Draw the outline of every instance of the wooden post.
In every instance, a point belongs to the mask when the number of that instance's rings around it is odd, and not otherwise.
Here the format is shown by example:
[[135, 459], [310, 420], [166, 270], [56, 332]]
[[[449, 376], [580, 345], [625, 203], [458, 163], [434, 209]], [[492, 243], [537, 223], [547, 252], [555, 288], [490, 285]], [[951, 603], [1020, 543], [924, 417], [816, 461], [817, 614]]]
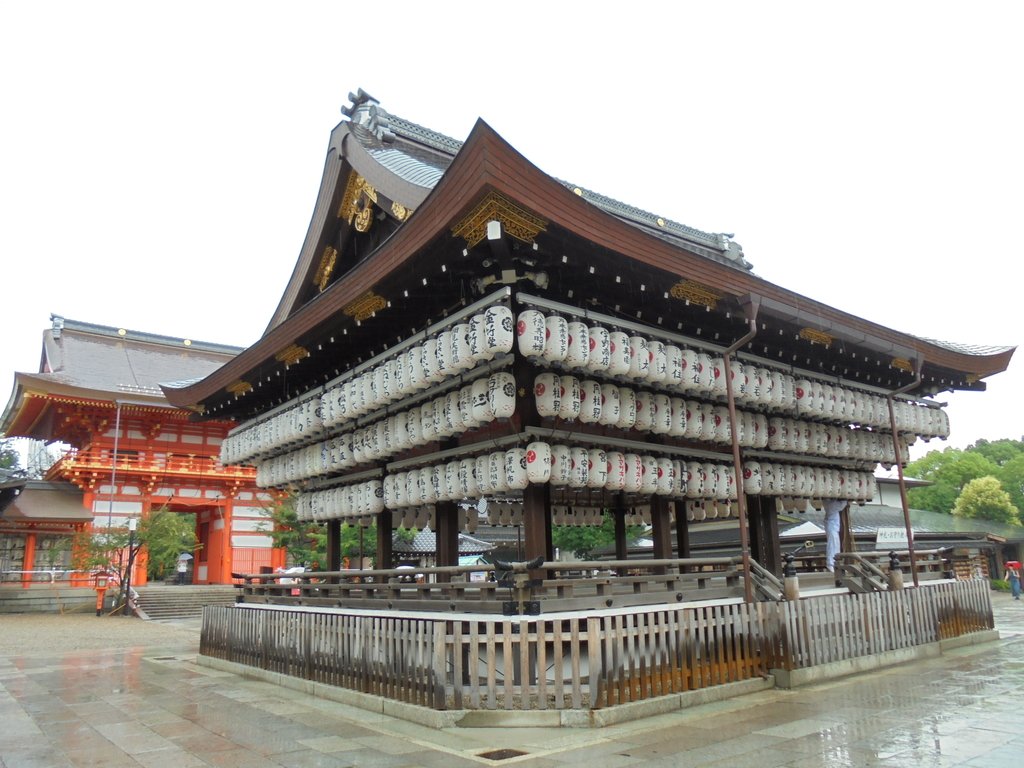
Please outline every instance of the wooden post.
[[778, 576], [782, 576], [782, 560], [778, 529], [778, 524], [774, 500], [766, 497], [746, 495], [750, 533], [751, 551], [754, 558], [762, 567]]
[[[675, 518], [676, 542], [677, 557], [682, 558], [689, 558], [691, 554], [690, 545], [690, 541], [685, 501], [674, 501]], [[681, 573], [684, 569], [680, 568]]]
[[615, 550], [615, 555], [617, 560], [626, 560], [628, 553], [626, 537], [626, 524], [625, 520], [626, 510], [623, 495], [620, 493], [616, 500], [616, 504], [612, 511], [614, 518]]
[[[435, 561], [436, 566], [451, 566], [458, 565], [458, 547], [459, 539], [458, 508], [454, 502], [448, 501], [435, 503], [435, 519], [436, 523], [435, 540], [436, 544]], [[451, 574], [436, 574], [437, 582], [450, 582]]]
[[[337, 571], [341, 569], [342, 560], [341, 553], [341, 520], [336, 518], [327, 521], [326, 557], [325, 570], [330, 571]], [[337, 583], [337, 579], [333, 578], [331, 583]]]
[[523, 492], [523, 518], [524, 550], [523, 559], [528, 561], [542, 555], [546, 561], [553, 560], [550, 502], [550, 486], [546, 484], [540, 485], [530, 484]]
[[387, 569], [392, 568], [393, 560], [393, 549], [392, 545], [393, 527], [392, 510], [386, 509], [377, 516], [377, 536], [376, 569]]
[[[653, 559], [671, 559], [672, 555], [671, 528], [671, 517], [668, 500], [664, 497], [655, 495], [650, 498], [650, 509], [652, 528], [653, 550], [652, 555]], [[656, 569], [656, 573], [665, 573], [665, 568]]]

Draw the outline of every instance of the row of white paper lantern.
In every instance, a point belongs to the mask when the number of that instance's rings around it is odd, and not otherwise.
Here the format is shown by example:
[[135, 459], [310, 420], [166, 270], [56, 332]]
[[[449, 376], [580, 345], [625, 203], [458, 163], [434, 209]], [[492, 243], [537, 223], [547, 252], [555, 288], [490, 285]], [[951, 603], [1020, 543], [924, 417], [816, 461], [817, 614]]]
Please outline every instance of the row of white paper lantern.
[[[526, 357], [598, 374], [664, 385], [666, 389], [687, 393], [702, 393], [716, 399], [724, 399], [727, 395], [724, 358], [694, 349], [682, 348], [640, 335], [614, 331], [534, 310], [526, 310], [517, 317], [517, 342], [520, 353]], [[784, 372], [733, 360], [731, 372], [735, 402], [799, 415], [805, 418], [861, 424], [881, 428], [891, 426], [885, 397], [808, 378], [798, 378]], [[948, 422], [942, 410], [903, 402], [897, 413], [897, 428], [926, 436], [948, 437]]]
[[222, 459], [225, 463], [236, 464], [261, 455], [274, 453], [290, 445], [307, 441], [311, 437], [372, 412], [512, 350], [514, 343], [513, 314], [507, 306], [495, 306], [473, 317], [466, 323], [459, 324], [378, 364], [358, 375], [331, 387], [321, 395], [234, 433], [226, 439], [222, 449]]
[[459, 323], [431, 338], [400, 353], [353, 378], [328, 389], [322, 397], [324, 424], [329, 427], [337, 426], [412, 395], [452, 376], [460, 374], [512, 350], [514, 342], [512, 312], [507, 306], [495, 306], [471, 318], [465, 323]]
[[[536, 375], [534, 383], [535, 404], [539, 415], [636, 430], [707, 442], [731, 443], [731, 425], [727, 406], [678, 398], [591, 380], [581, 381], [573, 376], [547, 372]], [[842, 426], [778, 417], [769, 418], [763, 413], [736, 410], [739, 446], [745, 447], [877, 462], [895, 461], [890, 435]]]
[[505, 419], [513, 415], [516, 404], [514, 376], [507, 372], [498, 372], [411, 409], [387, 416], [368, 426], [285, 454], [273, 456], [257, 463], [257, 483], [263, 487], [275, 486], [306, 479], [329, 475], [372, 461], [382, 460], [399, 452], [423, 446], [442, 438], [460, 434], [500, 418]]

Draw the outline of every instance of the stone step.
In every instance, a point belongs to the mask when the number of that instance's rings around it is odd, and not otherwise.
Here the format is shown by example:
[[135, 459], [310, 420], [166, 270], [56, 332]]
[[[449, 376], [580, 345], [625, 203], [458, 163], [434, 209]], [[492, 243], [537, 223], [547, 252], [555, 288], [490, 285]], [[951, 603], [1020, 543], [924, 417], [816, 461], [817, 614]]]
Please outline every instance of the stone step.
[[204, 605], [230, 605], [235, 603], [236, 590], [229, 585], [176, 585], [172, 586], [158, 585], [143, 587], [138, 590], [140, 611], [150, 619], [159, 620], [200, 618]]

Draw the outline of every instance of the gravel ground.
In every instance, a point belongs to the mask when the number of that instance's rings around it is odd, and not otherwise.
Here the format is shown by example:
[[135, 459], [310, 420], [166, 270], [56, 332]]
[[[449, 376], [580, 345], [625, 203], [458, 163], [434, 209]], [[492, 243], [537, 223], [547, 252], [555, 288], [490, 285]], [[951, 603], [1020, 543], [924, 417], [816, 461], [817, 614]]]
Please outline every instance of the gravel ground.
[[144, 621], [139, 619], [114, 616], [97, 617], [91, 614], [5, 614], [0, 617], [0, 656], [50, 654], [77, 650], [155, 647], [197, 652], [199, 644], [200, 619], [171, 622]]

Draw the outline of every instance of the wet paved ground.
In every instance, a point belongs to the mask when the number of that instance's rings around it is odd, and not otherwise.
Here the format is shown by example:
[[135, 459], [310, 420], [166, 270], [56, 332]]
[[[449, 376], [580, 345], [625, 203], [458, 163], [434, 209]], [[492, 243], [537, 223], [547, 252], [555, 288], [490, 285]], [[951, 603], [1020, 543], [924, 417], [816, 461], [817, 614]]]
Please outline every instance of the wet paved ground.
[[[140, 646], [118, 651], [47, 652], [45, 636], [23, 655], [0, 655], [0, 765], [4, 768], [66, 768], [70, 766], [176, 768], [203, 766], [338, 768], [343, 766], [422, 767], [502, 766], [611, 768], [621, 766], [837, 767], [842, 766], [971, 766], [989, 768], [1015, 765], [1024, 753], [1024, 603], [993, 592], [997, 625], [1002, 636], [998, 642], [951, 651], [943, 657], [791, 691], [774, 690], [606, 729], [428, 729], [193, 664], [199, 631], [171, 633], [172, 646]], [[525, 756], [493, 761], [478, 755], [501, 748], [522, 750]], [[19, 617], [2, 617], [0, 634], [6, 625]]]

